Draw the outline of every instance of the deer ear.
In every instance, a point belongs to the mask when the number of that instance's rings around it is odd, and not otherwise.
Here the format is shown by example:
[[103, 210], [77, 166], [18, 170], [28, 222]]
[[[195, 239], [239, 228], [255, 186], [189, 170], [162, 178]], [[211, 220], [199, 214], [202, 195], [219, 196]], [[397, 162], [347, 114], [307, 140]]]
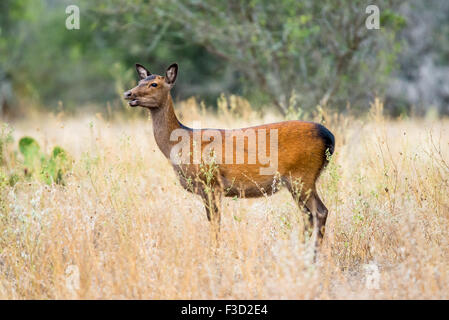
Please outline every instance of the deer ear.
[[140, 79], [142, 80], [151, 75], [151, 72], [145, 68], [145, 67], [141, 65], [136, 63], [136, 69]]
[[176, 80], [178, 71], [178, 64], [176, 63], [174, 63], [168, 67], [166, 71], [165, 79], [166, 83], [167, 83], [173, 86]]

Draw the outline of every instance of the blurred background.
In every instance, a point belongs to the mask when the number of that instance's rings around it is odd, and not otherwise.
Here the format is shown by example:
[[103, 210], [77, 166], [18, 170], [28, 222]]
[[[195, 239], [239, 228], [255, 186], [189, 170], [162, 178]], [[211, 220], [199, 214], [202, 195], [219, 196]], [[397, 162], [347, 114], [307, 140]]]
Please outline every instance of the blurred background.
[[[379, 96], [384, 101], [386, 113], [392, 116], [440, 116], [449, 114], [449, 0], [414, 1], [383, 0], [379, 1], [289, 0], [275, 2], [268, 0], [230, 1], [208, 0], [114, 0], [104, 1], [10, 0], [1, 0], [0, 5], [0, 105], [2, 117], [21, 117], [31, 109], [76, 113], [125, 109], [120, 93], [136, 84], [135, 62], [143, 63], [152, 73], [163, 74], [166, 67], [173, 62], [180, 63], [180, 73], [173, 94], [177, 100], [194, 96], [213, 111], [221, 94], [244, 96], [257, 110], [276, 112], [287, 118], [303, 118], [320, 106], [341, 113], [363, 114], [370, 108], [369, 103]], [[380, 30], [368, 30], [364, 24], [368, 14], [364, 11], [370, 3], [380, 8]], [[65, 25], [67, 6], [73, 4], [80, 8], [80, 30], [68, 30]]]
[[[103, 0], [0, 0], [0, 299], [428, 299], [449, 299], [449, 0], [398, 1], [394, 0]], [[335, 153], [318, 181], [317, 190], [329, 210], [325, 239], [317, 264], [310, 265], [308, 218], [300, 214], [287, 189], [272, 196], [238, 201], [234, 198], [223, 199], [220, 243], [210, 230], [202, 201], [180, 187], [175, 172], [156, 144], [147, 110], [129, 107], [122, 97], [124, 91], [137, 84], [136, 61], [161, 76], [172, 62], [180, 63], [177, 85], [172, 89], [178, 118], [186, 125], [207, 128], [240, 128], [287, 119], [298, 119], [323, 123], [336, 137]], [[367, 5], [378, 6], [380, 29], [367, 29]], [[71, 4], [79, 7], [80, 29], [68, 30], [66, 23], [75, 12], [65, 13]]]

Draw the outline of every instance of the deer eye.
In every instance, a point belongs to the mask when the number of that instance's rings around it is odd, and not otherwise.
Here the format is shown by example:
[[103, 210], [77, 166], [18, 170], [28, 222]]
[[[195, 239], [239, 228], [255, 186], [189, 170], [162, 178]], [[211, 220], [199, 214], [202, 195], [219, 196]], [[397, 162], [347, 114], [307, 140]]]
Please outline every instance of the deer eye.
[[151, 86], [153, 87], [157, 87], [157, 83], [152, 83]]

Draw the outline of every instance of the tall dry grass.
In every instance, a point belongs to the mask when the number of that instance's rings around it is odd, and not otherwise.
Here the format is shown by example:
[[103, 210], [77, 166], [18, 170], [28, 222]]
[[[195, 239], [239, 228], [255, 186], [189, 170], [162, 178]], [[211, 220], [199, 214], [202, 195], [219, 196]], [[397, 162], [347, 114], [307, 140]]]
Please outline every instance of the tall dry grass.
[[[449, 145], [449, 120], [428, 121], [415, 119], [388, 121], [382, 116], [382, 106], [378, 101], [372, 105], [372, 114], [364, 120], [323, 113], [316, 119], [325, 117], [326, 124], [336, 135], [336, 154], [319, 181], [319, 191], [330, 212], [323, 248], [318, 262], [312, 265], [306, 257], [307, 242], [303, 218], [286, 190], [266, 198], [250, 200], [226, 199], [223, 203], [223, 215], [219, 247], [214, 246], [203, 206], [198, 197], [188, 193], [180, 186], [169, 164], [155, 145], [150, 121], [142, 119], [105, 121], [99, 116], [72, 118], [51, 115], [12, 123], [15, 140], [24, 135], [33, 135], [46, 150], [57, 144], [63, 146], [73, 157], [73, 167], [65, 185], [47, 185], [35, 179], [21, 180], [12, 187], [4, 183], [1, 192], [0, 243], [0, 299], [112, 299], [338, 299], [359, 298], [414, 299], [449, 299]], [[236, 108], [243, 103], [236, 98], [227, 105], [223, 99], [219, 115], [210, 115], [193, 100], [180, 104], [179, 112], [187, 126], [199, 118], [206, 127], [238, 127], [277, 120], [272, 116], [259, 117], [247, 107]]]

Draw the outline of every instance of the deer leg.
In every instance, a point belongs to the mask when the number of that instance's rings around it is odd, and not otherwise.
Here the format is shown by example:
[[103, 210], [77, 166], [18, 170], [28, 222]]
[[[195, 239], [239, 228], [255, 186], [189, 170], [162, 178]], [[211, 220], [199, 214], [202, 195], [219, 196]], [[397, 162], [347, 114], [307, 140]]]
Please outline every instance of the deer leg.
[[309, 219], [310, 226], [313, 226], [313, 216], [312, 212], [308, 206], [307, 205], [310, 195], [309, 197], [308, 193], [302, 191], [303, 187], [302, 186], [298, 188], [298, 186], [294, 185], [289, 181], [287, 179], [286, 184], [286, 185], [294, 200], [297, 204], [300, 210], [304, 210], [307, 215]]
[[218, 194], [210, 193], [203, 192], [201, 196], [202, 196], [203, 202], [206, 210], [207, 218], [211, 224], [215, 231], [219, 232], [220, 230], [220, 225], [221, 217], [219, 207], [221, 197]]
[[219, 242], [220, 226], [220, 212], [219, 207], [217, 202], [214, 198], [210, 197], [206, 197], [206, 199], [203, 198], [204, 205], [206, 210], [207, 217], [210, 223], [211, 228], [210, 229], [211, 233], [210, 233], [212, 244], [214, 244], [214, 246], [218, 248], [220, 246]]
[[218, 205], [215, 200], [203, 200], [206, 211], [208, 221], [212, 223], [217, 223], [219, 224], [221, 219], [220, 217], [220, 213], [218, 207]]
[[311, 191], [310, 194], [304, 193], [300, 191], [297, 191], [289, 185], [286, 185], [300, 208], [304, 205], [304, 209], [307, 211], [309, 219], [310, 224], [312, 227], [312, 235], [311, 240], [313, 244], [313, 258], [315, 261], [316, 252], [320, 245], [324, 234], [324, 230], [327, 217], [328, 211], [315, 190]]
[[323, 203], [316, 192], [315, 191], [314, 196], [316, 204], [317, 227], [318, 232], [318, 236], [320, 240], [324, 237], [326, 221], [328, 216], [328, 210]]
[[327, 218], [328, 212], [327, 208], [326, 208], [316, 192], [317, 191], [313, 191], [310, 195], [306, 202], [306, 207], [311, 213], [311, 218], [313, 227], [312, 238], [315, 248], [315, 250], [319, 248], [323, 238], [325, 230], [325, 226]]

